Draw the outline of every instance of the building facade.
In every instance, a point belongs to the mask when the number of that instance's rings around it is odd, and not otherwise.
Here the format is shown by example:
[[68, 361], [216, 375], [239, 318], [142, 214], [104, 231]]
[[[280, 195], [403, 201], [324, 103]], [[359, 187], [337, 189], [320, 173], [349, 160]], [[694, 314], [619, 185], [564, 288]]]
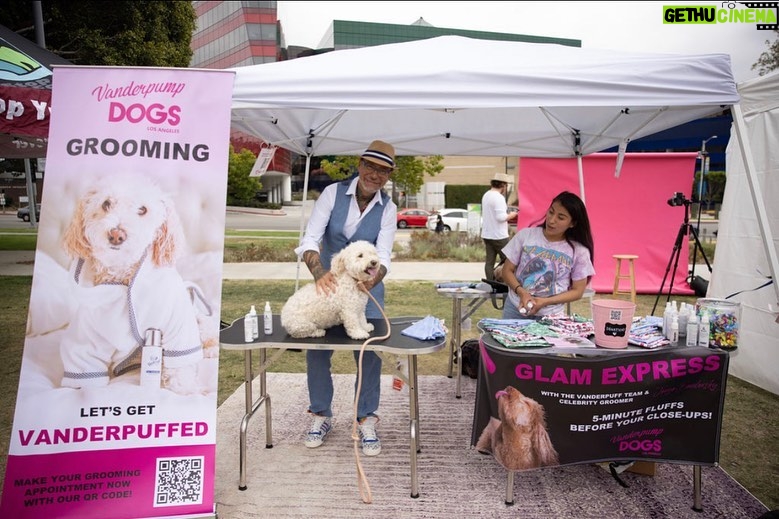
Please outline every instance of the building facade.
[[[284, 51], [286, 47], [277, 14], [277, 1], [193, 1], [197, 16], [196, 29], [192, 36], [191, 46], [193, 53], [190, 66], [194, 68], [205, 68], [220, 69], [276, 62], [286, 58]], [[258, 195], [261, 199], [280, 204], [291, 199], [291, 169], [292, 153], [278, 147], [265, 175], [261, 176], [262, 190]], [[259, 139], [234, 131], [231, 135], [231, 143], [236, 151], [247, 149], [258, 156], [263, 143]]]

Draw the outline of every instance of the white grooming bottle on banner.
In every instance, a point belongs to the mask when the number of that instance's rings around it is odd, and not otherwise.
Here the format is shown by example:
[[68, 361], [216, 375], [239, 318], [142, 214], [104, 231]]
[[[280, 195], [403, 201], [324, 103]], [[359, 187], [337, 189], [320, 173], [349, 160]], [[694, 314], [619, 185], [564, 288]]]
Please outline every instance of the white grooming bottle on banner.
[[161, 341], [161, 330], [150, 328], [145, 331], [145, 339], [142, 351], [140, 381], [140, 385], [144, 387], [152, 387], [159, 388], [161, 384], [162, 352]]

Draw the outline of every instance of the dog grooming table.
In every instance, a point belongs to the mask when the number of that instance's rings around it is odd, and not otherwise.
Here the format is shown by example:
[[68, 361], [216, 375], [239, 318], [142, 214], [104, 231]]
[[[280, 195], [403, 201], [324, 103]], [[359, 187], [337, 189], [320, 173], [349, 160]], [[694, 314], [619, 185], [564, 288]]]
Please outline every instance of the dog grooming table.
[[[463, 321], [467, 319], [486, 301], [492, 298], [503, 300], [507, 298], [507, 293], [500, 293], [472, 288], [437, 288], [436, 291], [438, 295], [452, 299], [453, 306], [452, 313], [452, 321], [450, 337], [449, 372], [449, 378], [453, 377], [454, 372], [453, 365], [455, 352], [456, 352], [458, 367], [456, 377], [456, 398], [461, 398], [462, 351], [461, 334]], [[463, 309], [463, 300], [469, 301]]]
[[[273, 334], [265, 335], [260, 330], [260, 336], [252, 342], [244, 342], [244, 317], [234, 321], [220, 332], [220, 342], [223, 350], [244, 351], [245, 375], [245, 400], [246, 412], [240, 423], [240, 449], [239, 490], [247, 490], [247, 432], [250, 418], [265, 403], [266, 427], [266, 449], [273, 446], [272, 433], [271, 398], [266, 387], [266, 373], [268, 368], [286, 349], [360, 350], [365, 340], [351, 340], [341, 325], [329, 329], [324, 337], [296, 339], [289, 336], [281, 325], [280, 315], [273, 315]], [[422, 317], [400, 317], [390, 319], [390, 335], [387, 339], [369, 343], [365, 350], [406, 356], [408, 360], [410, 458], [411, 480], [411, 498], [419, 497], [417, 470], [417, 455], [420, 450], [417, 361], [417, 355], [433, 353], [443, 348], [445, 344], [445, 338], [425, 341], [402, 335], [401, 332]], [[260, 395], [254, 400], [252, 392], [253, 369], [252, 356], [253, 350], [259, 350], [259, 363]], [[374, 327], [371, 337], [385, 336], [387, 332], [385, 321], [381, 319], [367, 319]], [[271, 357], [267, 357], [267, 349], [277, 349]]]

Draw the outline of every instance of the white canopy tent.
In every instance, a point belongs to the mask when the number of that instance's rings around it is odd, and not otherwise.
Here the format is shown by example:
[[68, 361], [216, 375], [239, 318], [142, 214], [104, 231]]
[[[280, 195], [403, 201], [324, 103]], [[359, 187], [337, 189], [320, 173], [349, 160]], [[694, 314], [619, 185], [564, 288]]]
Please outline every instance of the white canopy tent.
[[315, 155], [357, 155], [375, 137], [394, 144], [399, 155], [465, 155], [531, 157], [578, 157], [620, 145], [623, 151], [631, 140], [722, 111], [739, 100], [727, 54], [695, 55], [641, 54], [544, 44], [480, 40], [454, 36], [444, 36], [425, 40], [339, 51], [288, 61], [236, 68], [232, 114], [233, 128], [309, 157]]
[[[729, 370], [733, 375], [779, 395], [779, 285], [776, 281], [779, 270], [779, 204], [779, 146], [779, 71], [775, 73], [739, 84], [740, 103], [733, 107], [733, 130], [727, 150], [727, 179], [718, 231], [716, 255], [707, 297], [726, 298], [741, 303], [741, 319], [739, 347], [731, 356]], [[775, 282], [767, 285], [770, 277]]]
[[716, 113], [739, 101], [728, 54], [690, 55], [644, 54], [529, 43], [481, 40], [454, 36], [444, 36], [425, 40], [338, 51], [294, 60], [236, 68], [232, 108], [232, 128], [260, 138], [271, 145], [286, 148], [307, 157], [304, 194], [307, 190], [311, 156], [317, 155], [359, 155], [370, 141], [378, 138], [394, 144], [398, 156], [450, 155], [579, 158], [580, 193], [584, 197], [581, 156], [617, 146], [623, 154], [629, 141]]

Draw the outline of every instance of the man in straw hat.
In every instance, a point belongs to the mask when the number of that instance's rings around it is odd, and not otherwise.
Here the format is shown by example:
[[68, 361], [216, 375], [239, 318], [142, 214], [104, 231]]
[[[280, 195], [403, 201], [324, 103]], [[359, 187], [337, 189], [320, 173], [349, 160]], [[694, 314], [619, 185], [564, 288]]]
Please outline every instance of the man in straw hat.
[[[315, 204], [304, 236], [295, 252], [303, 259], [315, 280], [317, 292], [327, 294], [334, 290], [336, 282], [330, 270], [331, 258], [351, 242], [365, 239], [376, 246], [381, 264], [375, 277], [365, 285], [383, 308], [384, 304], [384, 287], [382, 280], [388, 272], [395, 234], [397, 207], [382, 189], [395, 169], [395, 152], [393, 146], [380, 140], [374, 140], [360, 157], [357, 177], [333, 184], [325, 188]], [[333, 350], [307, 350], [307, 376], [310, 404], [308, 410], [313, 419], [304, 442], [308, 448], [321, 446], [332, 426], [332, 412], [333, 384], [330, 369]], [[358, 403], [358, 421], [363, 454], [370, 456], [378, 455], [382, 449], [375, 429], [378, 419], [377, 413], [380, 397], [381, 358], [374, 352], [365, 350], [363, 357], [363, 374]], [[381, 311], [370, 298], [365, 312], [368, 318], [382, 318]], [[359, 351], [354, 351], [355, 362], [359, 361]]]
[[518, 213], [514, 211], [508, 212], [506, 200], [508, 185], [513, 183], [513, 177], [503, 173], [496, 173], [490, 182], [491, 188], [483, 195], [481, 204], [482, 218], [482, 227], [481, 236], [485, 245], [486, 250], [485, 267], [485, 279], [494, 280], [495, 259], [499, 256], [501, 262], [506, 259], [502, 250], [507, 244], [509, 240], [508, 223], [516, 221]]

